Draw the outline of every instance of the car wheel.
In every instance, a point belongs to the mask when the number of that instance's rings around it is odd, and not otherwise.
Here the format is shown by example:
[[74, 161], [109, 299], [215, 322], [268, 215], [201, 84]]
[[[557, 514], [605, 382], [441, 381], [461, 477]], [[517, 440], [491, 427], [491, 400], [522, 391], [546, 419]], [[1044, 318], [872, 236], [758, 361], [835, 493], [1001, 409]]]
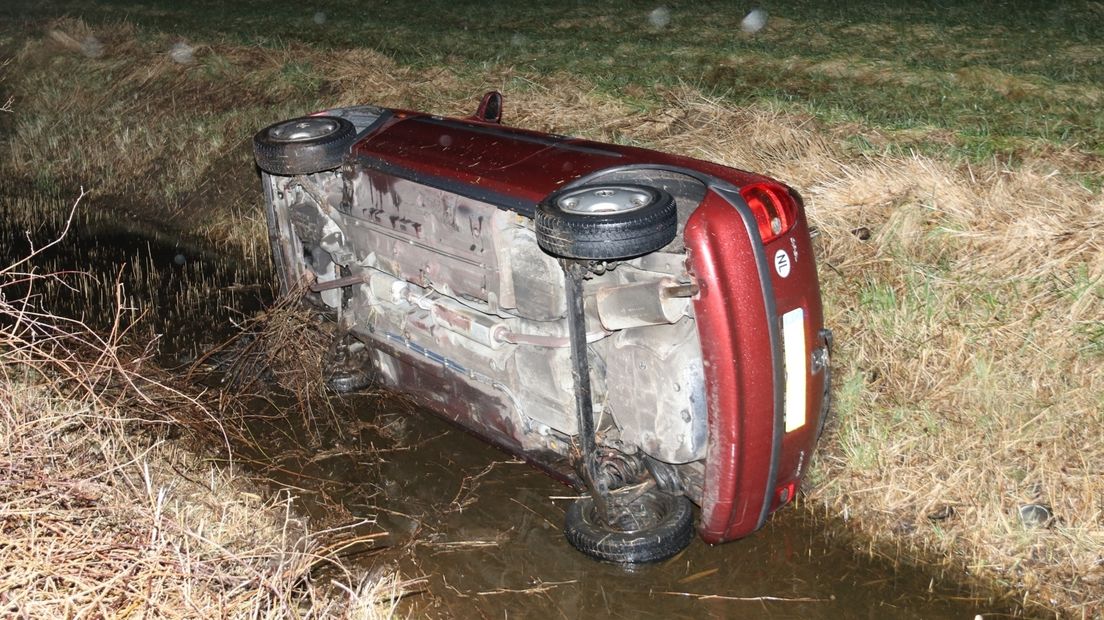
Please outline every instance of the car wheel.
[[686, 497], [673, 495], [653, 489], [622, 508], [612, 524], [604, 523], [592, 498], [584, 497], [575, 501], [566, 513], [565, 536], [572, 546], [587, 555], [605, 561], [628, 564], [655, 562], [671, 557], [686, 547], [693, 536], [693, 511], [691, 503]]
[[264, 128], [254, 136], [253, 142], [255, 159], [258, 165], [263, 171], [276, 175], [293, 175], [310, 174], [340, 167], [347, 149], [355, 139], [356, 130], [353, 124], [346, 119], [328, 116], [309, 116], [279, 122]]
[[677, 231], [677, 214], [674, 200], [666, 191], [642, 185], [628, 184], [583, 185], [555, 195], [537, 206], [535, 221], [538, 245], [547, 253], [561, 257], [589, 260], [621, 260], [646, 254], [661, 249], [673, 240]]

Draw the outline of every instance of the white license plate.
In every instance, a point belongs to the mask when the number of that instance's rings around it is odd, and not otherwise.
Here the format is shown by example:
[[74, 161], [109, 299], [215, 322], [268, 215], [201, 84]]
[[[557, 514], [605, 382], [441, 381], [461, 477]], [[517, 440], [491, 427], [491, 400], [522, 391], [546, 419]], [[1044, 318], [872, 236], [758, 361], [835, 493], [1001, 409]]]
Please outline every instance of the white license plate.
[[784, 394], [785, 404], [784, 413], [785, 429], [787, 433], [805, 426], [807, 409], [806, 396], [806, 380], [808, 375], [806, 348], [804, 311], [801, 307], [783, 314], [782, 321], [785, 387]]

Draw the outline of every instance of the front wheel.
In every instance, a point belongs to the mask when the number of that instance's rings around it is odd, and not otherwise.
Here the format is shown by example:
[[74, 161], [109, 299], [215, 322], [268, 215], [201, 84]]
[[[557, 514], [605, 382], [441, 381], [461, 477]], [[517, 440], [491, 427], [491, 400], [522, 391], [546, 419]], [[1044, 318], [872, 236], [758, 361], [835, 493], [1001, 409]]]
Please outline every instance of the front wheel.
[[689, 544], [693, 536], [693, 510], [691, 502], [687, 498], [653, 489], [625, 505], [620, 506], [608, 525], [604, 522], [592, 498], [584, 497], [577, 500], [567, 511], [565, 525], [565, 537], [576, 549], [596, 559], [625, 564], [656, 562], [675, 555]]
[[255, 161], [260, 169], [271, 174], [289, 176], [311, 174], [340, 167], [346, 152], [356, 138], [356, 129], [351, 122], [343, 118], [328, 116], [309, 116], [278, 122], [263, 129], [254, 136], [253, 142]]

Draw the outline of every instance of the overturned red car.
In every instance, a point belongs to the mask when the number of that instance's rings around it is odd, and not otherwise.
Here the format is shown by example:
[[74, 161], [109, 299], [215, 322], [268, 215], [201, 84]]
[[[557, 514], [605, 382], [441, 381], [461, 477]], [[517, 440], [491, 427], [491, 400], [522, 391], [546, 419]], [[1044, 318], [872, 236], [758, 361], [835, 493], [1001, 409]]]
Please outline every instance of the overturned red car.
[[694, 159], [502, 126], [502, 97], [488, 92], [473, 117], [459, 119], [367, 106], [336, 109], [271, 125], [254, 136], [254, 153], [260, 168], [276, 265], [286, 287], [332, 309], [343, 337], [343, 356], [363, 372], [335, 375], [334, 387], [356, 390], [365, 379], [402, 391], [464, 428], [586, 490], [566, 514], [565, 535], [572, 545], [595, 558], [626, 563], [657, 561], [680, 551], [696, 531], [710, 544], [740, 538], [758, 530], [773, 511], [792, 500], [811, 458], [828, 410], [830, 332], [824, 328], [814, 255], [801, 199], [792, 189], [770, 178]]

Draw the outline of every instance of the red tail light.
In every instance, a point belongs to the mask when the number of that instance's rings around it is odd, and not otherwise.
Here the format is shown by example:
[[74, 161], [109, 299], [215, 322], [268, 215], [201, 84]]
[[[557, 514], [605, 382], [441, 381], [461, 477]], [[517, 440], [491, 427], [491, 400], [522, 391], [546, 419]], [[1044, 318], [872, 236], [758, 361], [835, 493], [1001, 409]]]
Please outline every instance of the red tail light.
[[758, 225], [760, 235], [764, 244], [770, 242], [783, 234], [793, 225], [796, 215], [796, 205], [793, 199], [785, 188], [772, 184], [760, 183], [743, 187], [739, 192], [753, 213]]

